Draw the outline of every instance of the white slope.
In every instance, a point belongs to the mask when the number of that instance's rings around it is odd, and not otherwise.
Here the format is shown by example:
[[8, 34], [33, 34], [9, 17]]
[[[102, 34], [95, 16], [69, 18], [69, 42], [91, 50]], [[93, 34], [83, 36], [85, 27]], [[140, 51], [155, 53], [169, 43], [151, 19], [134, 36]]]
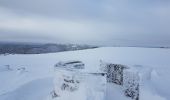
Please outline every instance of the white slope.
[[[170, 100], [170, 60], [169, 62], [170, 56], [170, 49], [150, 48], [146, 48], [124, 47], [104, 47], [102, 48], [93, 49], [87, 50], [73, 51], [57, 53], [44, 54], [26, 55], [14, 55], [0, 56], [0, 100], [46, 100], [53, 89], [54, 88], [53, 84], [53, 80], [54, 72], [53, 67], [56, 63], [60, 61], [75, 60], [79, 60], [84, 62], [86, 67], [84, 68], [89, 72], [93, 72], [97, 70], [100, 64], [100, 60], [107, 62], [111, 62], [117, 64], [121, 64], [131, 66], [134, 70], [138, 71], [141, 77], [140, 94], [140, 100]], [[106, 87], [110, 89], [107, 90], [107, 96], [106, 100], [128, 100], [129, 98], [124, 97], [122, 94], [121, 87], [110, 84], [110, 85]], [[10, 64], [10, 70], [8, 70], [5, 66]], [[81, 99], [82, 94], [77, 94]], [[62, 100], [67, 100], [66, 97]], [[80, 100], [79, 98], [75, 99], [76, 100]]]

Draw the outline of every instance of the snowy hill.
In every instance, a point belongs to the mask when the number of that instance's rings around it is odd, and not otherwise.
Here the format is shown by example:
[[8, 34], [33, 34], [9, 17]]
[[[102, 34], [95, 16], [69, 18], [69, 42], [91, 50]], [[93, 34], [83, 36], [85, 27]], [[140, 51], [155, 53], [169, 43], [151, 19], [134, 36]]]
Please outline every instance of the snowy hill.
[[[23, 54], [17, 55], [8, 55], [6, 56], [0, 55], [0, 100], [48, 100], [50, 94], [54, 88], [53, 82], [55, 73], [54, 72], [54, 65], [60, 61], [77, 60], [81, 61], [85, 63], [85, 70], [89, 72], [93, 72], [97, 70], [100, 64], [100, 60], [117, 64], [121, 64], [126, 65], [130, 67], [138, 72], [141, 78], [140, 87], [140, 100], [170, 100], [170, 81], [169, 77], [170, 73], [170, 61], [169, 63], [170, 55], [170, 49], [152, 48], [146, 48], [124, 47], [102, 47], [104, 48], [99, 48], [87, 50], [71, 51], [57, 53], [43, 54], [21, 55]], [[121, 87], [116, 85], [110, 84], [106, 87], [110, 89], [107, 90], [106, 100], [131, 100], [122, 94]], [[81, 100], [84, 95], [82, 94], [73, 94], [69, 100]], [[60, 99], [56, 100], [68, 100], [67, 96]], [[72, 97], [76, 95], [78, 97]]]

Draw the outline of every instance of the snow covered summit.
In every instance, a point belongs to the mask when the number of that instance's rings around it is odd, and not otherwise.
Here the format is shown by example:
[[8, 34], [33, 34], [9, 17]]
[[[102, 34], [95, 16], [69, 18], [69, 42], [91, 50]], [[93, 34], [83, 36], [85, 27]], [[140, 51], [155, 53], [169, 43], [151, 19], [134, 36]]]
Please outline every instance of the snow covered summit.
[[[125, 65], [132, 66], [134, 70], [136, 70], [141, 78], [140, 81], [141, 84], [140, 89], [140, 100], [151, 100], [149, 99], [158, 100], [170, 100], [169, 90], [170, 86], [169, 71], [170, 73], [170, 61], [169, 63], [170, 55], [170, 49], [156, 48], [152, 48], [118, 47], [104, 47], [100, 48], [88, 50], [73, 51], [57, 53], [46, 54], [24, 55], [9, 55], [5, 56], [1, 55], [0, 58], [0, 66], [4, 66], [9, 65], [11, 70], [4, 70], [5, 66], [0, 72], [0, 100], [46, 100], [54, 88], [53, 78], [55, 74], [53, 67], [55, 63], [59, 61], [63, 61], [76, 60], [81, 61], [87, 66], [83, 69], [87, 72], [93, 72], [97, 71], [100, 72], [99, 68], [98, 68], [100, 64], [100, 60], [106, 61], [115, 64], [120, 64]], [[108, 94], [106, 100], [127, 100], [130, 99], [123, 96], [121, 91], [118, 90], [122, 87], [110, 84], [108, 84], [107, 88], [111, 88], [105, 92]], [[85, 94], [79, 94], [76, 98], [72, 99], [73, 100], [80, 100]], [[70, 98], [63, 98], [63, 100], [71, 100]], [[21, 68], [25, 68], [25, 71], [20, 71]], [[73, 95], [77, 95], [76, 93]]]

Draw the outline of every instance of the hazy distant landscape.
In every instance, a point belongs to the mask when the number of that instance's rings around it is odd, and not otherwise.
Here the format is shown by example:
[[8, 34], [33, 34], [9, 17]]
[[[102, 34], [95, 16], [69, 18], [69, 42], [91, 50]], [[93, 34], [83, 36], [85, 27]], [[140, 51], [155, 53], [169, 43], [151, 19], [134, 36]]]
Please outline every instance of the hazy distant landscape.
[[79, 50], [88, 49], [97, 48], [97, 46], [84, 45], [70, 44], [54, 44], [50, 43], [52, 44], [48, 43], [50, 44], [40, 43], [42, 44], [38, 43], [16, 43], [18, 42], [14, 43], [5, 42], [1, 43], [0, 44], [0, 54], [35, 54], [50, 53], [65, 51], [70, 51]]

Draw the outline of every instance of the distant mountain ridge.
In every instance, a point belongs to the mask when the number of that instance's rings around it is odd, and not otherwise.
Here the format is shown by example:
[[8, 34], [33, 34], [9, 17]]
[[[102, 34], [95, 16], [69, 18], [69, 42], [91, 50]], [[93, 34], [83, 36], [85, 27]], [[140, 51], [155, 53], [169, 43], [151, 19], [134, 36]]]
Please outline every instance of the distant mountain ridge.
[[72, 44], [56, 44], [50, 43], [46, 44], [32, 43], [12, 43], [6, 42], [8, 43], [3, 42], [1, 43], [0, 41], [0, 54], [34, 54], [49, 53], [59, 52], [66, 51], [70, 51], [79, 50], [88, 49], [97, 48], [97, 46], [84, 45]]

